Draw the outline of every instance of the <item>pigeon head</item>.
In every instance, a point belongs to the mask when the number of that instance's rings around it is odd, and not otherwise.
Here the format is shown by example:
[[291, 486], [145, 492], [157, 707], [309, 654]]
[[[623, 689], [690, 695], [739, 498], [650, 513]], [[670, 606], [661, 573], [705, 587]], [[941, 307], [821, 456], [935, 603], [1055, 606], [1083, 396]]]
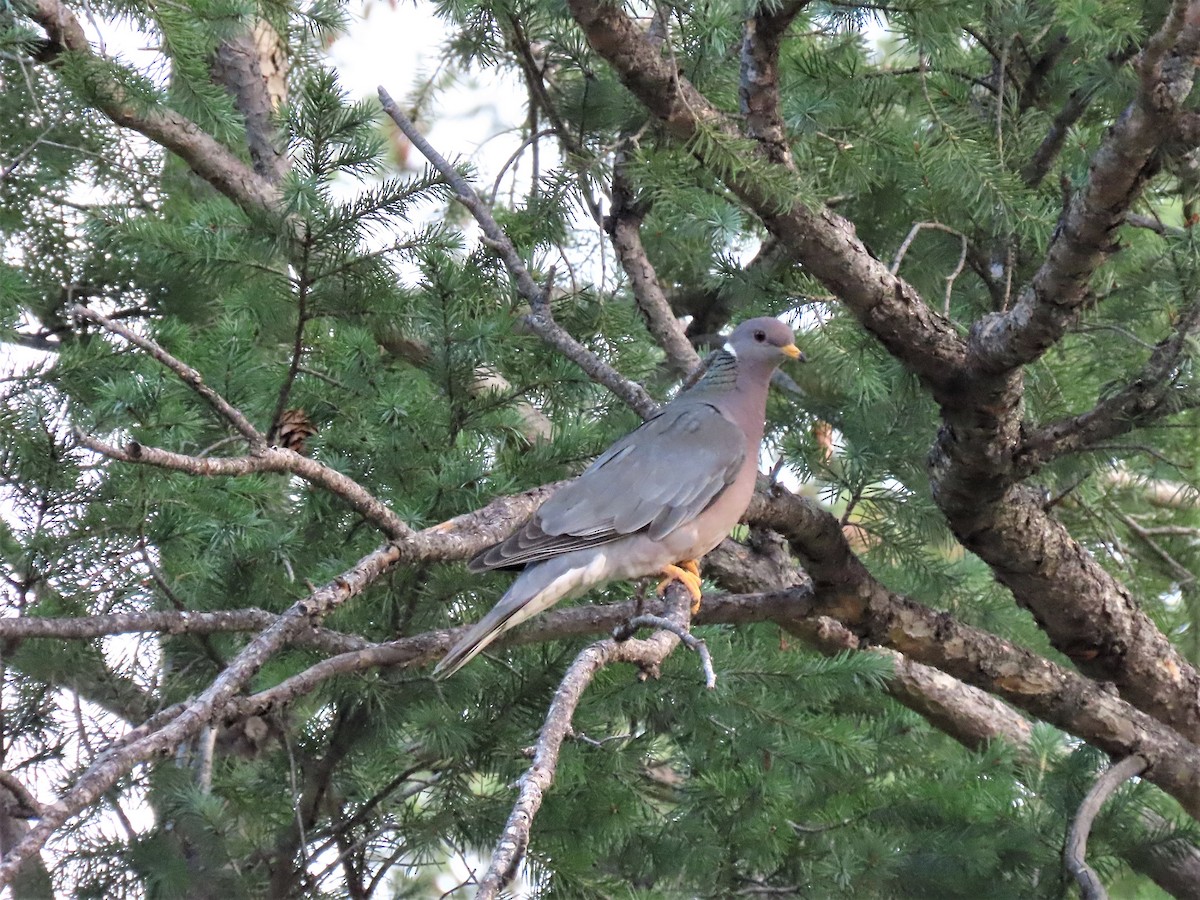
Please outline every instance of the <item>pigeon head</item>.
[[786, 359], [804, 360], [804, 354], [795, 346], [793, 330], [778, 319], [768, 317], [759, 317], [742, 322], [731, 334], [724, 345], [724, 350], [737, 358], [739, 369], [770, 372]]

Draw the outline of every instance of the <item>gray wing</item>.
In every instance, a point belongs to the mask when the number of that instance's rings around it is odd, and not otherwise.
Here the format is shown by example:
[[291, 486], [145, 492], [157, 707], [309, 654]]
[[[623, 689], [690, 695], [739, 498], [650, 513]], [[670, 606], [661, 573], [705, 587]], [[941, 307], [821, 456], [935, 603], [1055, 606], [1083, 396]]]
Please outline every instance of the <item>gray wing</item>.
[[698, 516], [735, 478], [745, 458], [745, 437], [739, 428], [706, 402], [672, 406], [614, 444], [573, 481], [558, 490], [524, 526], [506, 540], [482, 552], [468, 564], [472, 571], [511, 567], [541, 561], [572, 550], [602, 545], [643, 530], [655, 541]]

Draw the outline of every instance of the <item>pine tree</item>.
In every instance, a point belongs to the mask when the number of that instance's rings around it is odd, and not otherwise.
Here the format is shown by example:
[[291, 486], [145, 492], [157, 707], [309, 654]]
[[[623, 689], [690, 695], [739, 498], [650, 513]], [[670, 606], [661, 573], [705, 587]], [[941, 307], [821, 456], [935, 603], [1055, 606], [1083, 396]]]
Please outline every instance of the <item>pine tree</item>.
[[[435, 7], [446, 32], [439, 71], [393, 104], [348, 94], [324, 52], [358, 10], [331, 0], [302, 4], [0, 2], [0, 337], [7, 352], [0, 420], [0, 706], [0, 878], [19, 897], [433, 897], [502, 890], [558, 897], [1064, 897], [1103, 883], [1115, 897], [1195, 896], [1200, 879], [1200, 540], [1193, 354], [1200, 322], [1194, 73], [1200, 14], [1194, 3], [723, 3], [625, 8], [592, 0], [450, 0]], [[446, 682], [430, 679], [431, 664], [503, 593], [508, 574], [470, 575], [463, 564], [680, 388], [727, 326], [755, 314], [791, 321], [810, 363], [780, 375], [770, 406], [763, 483], [744, 525], [706, 561], [706, 598], [693, 628], [711, 655], [717, 687], [708, 690], [697, 655], [660, 630], [648, 643], [600, 643], [640, 610], [688, 616], [641, 585], [611, 584], [537, 619]], [[497, 175], [452, 145], [420, 171], [408, 117], [428, 124], [451, 83], [470, 76], [516, 79], [528, 97], [517, 150]], [[90, 20], [133, 28], [156, 52], [140, 67], [96, 41]], [[557, 689], [575, 685], [578, 705], [542, 730]], [[1111, 766], [1125, 780], [1088, 804], [1083, 798]], [[1088, 831], [1087, 852], [1063, 852], [1071, 827]], [[531, 826], [509, 816], [545, 789]], [[584, 671], [573, 660], [636, 658]]]

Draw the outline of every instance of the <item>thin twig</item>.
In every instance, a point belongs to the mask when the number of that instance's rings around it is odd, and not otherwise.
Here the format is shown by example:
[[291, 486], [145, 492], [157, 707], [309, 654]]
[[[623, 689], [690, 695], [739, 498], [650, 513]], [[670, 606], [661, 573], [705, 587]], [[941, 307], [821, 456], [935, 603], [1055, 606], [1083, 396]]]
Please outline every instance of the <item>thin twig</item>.
[[43, 139], [56, 127], [57, 123], [46, 128], [26, 147], [17, 154], [9, 165], [0, 169], [0, 183], [3, 183], [44, 141]]
[[1145, 771], [1149, 765], [1148, 761], [1140, 755], [1134, 754], [1121, 760], [1102, 773], [1089, 790], [1071, 823], [1063, 853], [1064, 867], [1078, 882], [1083, 900], [1107, 900], [1108, 895], [1096, 872], [1085, 862], [1088, 836], [1094, 820], [1106, 800], [1120, 785]]
[[176, 358], [155, 342], [140, 335], [121, 324], [85, 306], [77, 304], [71, 308], [71, 313], [95, 323], [112, 333], [120, 336], [146, 352], [177, 375], [224, 419], [245, 437], [253, 453], [259, 452], [267, 446], [264, 437], [249, 421], [244, 415], [204, 382], [200, 373]]
[[968, 254], [969, 242], [965, 235], [960, 234], [961, 244], [961, 251], [959, 259], [955, 267], [945, 279], [946, 283], [944, 301], [943, 314], [949, 318], [952, 292], [954, 284], [958, 277], [962, 272], [965, 266]]
[[303, 865], [303, 871], [307, 872], [309, 861], [306, 831], [304, 819], [304, 801], [297, 780], [297, 764], [291, 740], [286, 728], [283, 733], [283, 739], [289, 762], [288, 774], [298, 838], [299, 849]]
[[[544, 137], [552, 137], [556, 135], [553, 129], [544, 129], [542, 130], [533, 130], [521, 143], [502, 165], [494, 181], [489, 201], [490, 205], [495, 205], [501, 183], [509, 168], [514, 166], [527, 149], [532, 146], [536, 149], [538, 142]], [[536, 188], [536, 175], [533, 180]]]
[[[898, 249], [889, 268], [891, 274], [896, 275], [904, 258], [920, 231], [928, 229], [940, 231], [960, 238], [964, 245], [964, 257], [966, 246], [969, 242], [965, 235], [956, 229], [935, 221], [922, 221], [914, 224]], [[961, 261], [954, 277], [962, 267]]]
[[1185, 229], [1166, 225], [1156, 216], [1149, 216], [1131, 212], [1126, 215], [1125, 224], [1133, 227], [1150, 230], [1160, 235], [1168, 235], [1182, 237], [1188, 233]]
[[401, 110], [383, 87], [378, 87], [378, 93], [383, 109], [412, 143], [447, 180], [459, 200], [471, 213], [483, 231], [484, 243], [498, 254], [511, 275], [520, 294], [530, 304], [531, 312], [523, 318], [529, 329], [581, 368], [593, 381], [606, 387], [644, 418], [648, 418], [657, 411], [658, 405], [641, 386], [623, 377], [605, 361], [581, 345], [551, 317], [544, 290], [537, 285], [511, 240], [500, 227], [485, 204], [467, 181], [425, 138]]
[[1116, 511], [1116, 517], [1125, 524], [1130, 531], [1145, 543], [1153, 553], [1161, 559], [1181, 588], [1186, 588], [1195, 584], [1196, 576], [1188, 568], [1178, 561], [1156, 540], [1149, 530], [1141, 526], [1132, 517]]

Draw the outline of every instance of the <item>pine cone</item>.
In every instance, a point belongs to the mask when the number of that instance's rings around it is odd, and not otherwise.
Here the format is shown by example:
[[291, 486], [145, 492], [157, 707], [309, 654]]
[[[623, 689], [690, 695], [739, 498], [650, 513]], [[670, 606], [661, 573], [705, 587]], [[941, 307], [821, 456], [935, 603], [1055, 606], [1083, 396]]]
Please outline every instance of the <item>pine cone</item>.
[[276, 443], [283, 448], [292, 450], [304, 455], [306, 440], [318, 431], [302, 408], [293, 408], [285, 411], [281, 416], [276, 433]]

